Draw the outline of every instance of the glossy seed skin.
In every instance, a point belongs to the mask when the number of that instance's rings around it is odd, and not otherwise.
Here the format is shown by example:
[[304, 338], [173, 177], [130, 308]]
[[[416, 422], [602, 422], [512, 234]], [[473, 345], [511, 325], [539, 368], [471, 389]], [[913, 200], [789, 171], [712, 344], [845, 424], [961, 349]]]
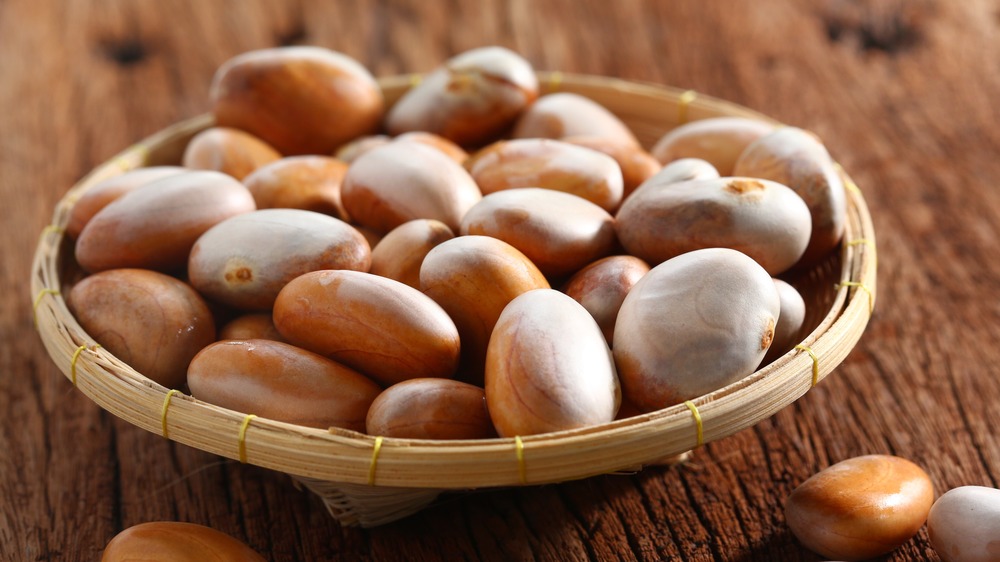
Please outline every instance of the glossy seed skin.
[[913, 537], [924, 523], [934, 499], [933, 487], [929, 477], [919, 466], [903, 458], [885, 455], [867, 455], [841, 461], [813, 475], [790, 494], [785, 503], [786, 522], [801, 543], [811, 550], [829, 558], [843, 560], [862, 560], [888, 553]]
[[786, 186], [766, 180], [732, 177], [661, 184], [651, 181], [637, 190], [621, 207], [615, 217], [617, 237], [627, 251], [653, 265], [690, 251], [704, 248], [721, 247], [739, 250], [754, 259], [772, 275], [777, 275], [792, 267], [802, 256], [809, 242], [811, 227], [808, 207], [797, 194]]
[[281, 158], [281, 154], [261, 139], [241, 130], [225, 127], [212, 127], [197, 134], [187, 145], [182, 160], [184, 166], [191, 169], [217, 171], [231, 176], [238, 180], [242, 180], [257, 169]]
[[538, 83], [530, 63], [509, 49], [493, 46], [468, 50], [448, 60], [443, 66], [428, 74], [393, 106], [386, 118], [386, 128], [393, 135], [414, 131], [424, 131], [442, 136], [462, 146], [479, 146], [495, 140], [509, 128], [524, 109], [538, 97]]
[[424, 258], [433, 248], [455, 236], [452, 230], [442, 222], [431, 219], [416, 219], [403, 224], [386, 234], [372, 250], [371, 273], [401, 282], [420, 290], [420, 271]]
[[369, 435], [418, 439], [482, 439], [495, 437], [496, 433], [487, 409], [484, 390], [479, 387], [455, 380], [431, 378], [421, 378], [400, 382], [390, 387], [378, 396], [368, 412], [366, 427]]
[[162, 178], [179, 173], [186, 172], [185, 168], [178, 166], [156, 166], [132, 170], [98, 183], [84, 192], [73, 206], [66, 227], [66, 234], [72, 238], [77, 238], [90, 219], [108, 204], [128, 192]]
[[85, 269], [92, 272], [121, 268], [138, 268], [169, 272], [182, 270], [186, 265], [191, 249], [202, 234], [217, 224], [233, 216], [254, 211], [256, 206], [252, 196], [242, 184], [230, 176], [215, 171], [190, 171], [169, 176], [127, 193], [107, 205], [90, 220], [78, 238], [75, 249], [76, 261]]
[[202, 294], [213, 300], [241, 310], [270, 310], [280, 290], [289, 282], [300, 275], [313, 271], [332, 269], [367, 271], [371, 263], [371, 252], [368, 243], [358, 231], [341, 220], [315, 212], [295, 209], [264, 209], [230, 218], [214, 226], [200, 237], [192, 249], [188, 263], [188, 273], [191, 284]]
[[350, 218], [343, 205], [341, 195], [341, 185], [348, 166], [342, 161], [331, 157], [308, 155], [283, 158], [261, 167], [243, 179], [244, 184], [253, 196], [258, 209], [283, 208], [307, 210], [326, 214], [348, 222]]
[[402, 283], [367, 273], [343, 270], [328, 270], [308, 273], [293, 280], [280, 291], [274, 307], [274, 322], [279, 331], [289, 342], [328, 357], [356, 369], [385, 387], [411, 378], [432, 377], [452, 378], [457, 368], [460, 350], [459, 333], [454, 323], [444, 310], [428, 296]]
[[215, 323], [207, 304], [190, 286], [172, 277], [153, 271], [134, 269], [117, 269], [91, 275], [74, 286], [69, 295], [70, 308], [83, 329], [107, 350], [139, 372], [167, 388], [183, 388], [188, 364], [197, 353], [215, 340]]
[[421, 143], [408, 141], [390, 143], [373, 149], [357, 158], [348, 169], [341, 191], [343, 203], [354, 222], [384, 234], [410, 220], [421, 219], [433, 219], [442, 222], [454, 231], [458, 230], [464, 214], [482, 198], [481, 192], [473, 179], [464, 168], [439, 150]]
[[561, 139], [565, 142], [592, 149], [603, 153], [613, 158], [620, 168], [623, 179], [623, 200], [629, 196], [640, 185], [659, 172], [662, 168], [662, 164], [640, 146], [621, 142], [617, 142], [596, 136], [575, 136]]
[[780, 303], [780, 314], [775, 327], [774, 340], [761, 364], [762, 366], [770, 363], [793, 348], [802, 339], [800, 332], [804, 322], [806, 313], [806, 304], [801, 294], [791, 284], [779, 279], [774, 279], [775, 286], [778, 291]]
[[581, 303], [591, 314], [601, 328], [609, 347], [613, 346], [614, 329], [618, 314], [625, 297], [631, 289], [650, 269], [649, 265], [640, 259], [633, 256], [620, 255], [607, 257], [590, 264], [575, 274], [566, 284], [563, 289], [566, 294]]
[[794, 127], [782, 127], [762, 137], [747, 147], [734, 165], [734, 175], [744, 175], [771, 180], [787, 186], [802, 198], [810, 210], [812, 230], [809, 244], [798, 266], [805, 267], [815, 265], [829, 254], [841, 240], [846, 227], [847, 212], [845, 187], [839, 171], [824, 145], [813, 133]]
[[962, 486], [950, 490], [937, 499], [931, 508], [927, 522], [930, 541], [938, 555], [946, 562], [994, 562], [1000, 558], [1000, 489], [978, 486]]
[[272, 316], [269, 312], [248, 313], [234, 318], [219, 329], [218, 340], [237, 340], [264, 339], [283, 342], [284, 340], [273, 323]]
[[455, 322], [461, 336], [462, 346], [462, 364], [459, 376], [462, 380], [482, 386], [487, 344], [500, 314], [510, 301], [527, 291], [551, 287], [539, 269], [521, 252], [509, 244], [492, 237], [471, 235], [458, 237], [444, 242], [432, 249], [425, 257], [420, 269], [420, 284], [422, 292], [439, 304]]
[[543, 95], [527, 109], [519, 119], [512, 134], [513, 138], [541, 138], [562, 139], [581, 136], [598, 137], [617, 144], [638, 147], [639, 143], [630, 129], [616, 116], [600, 104], [582, 95], [566, 92]]
[[139, 524], [126, 529], [114, 537], [107, 545], [102, 555], [101, 562], [257, 562], [265, 562], [265, 558], [240, 541], [226, 534], [211, 528], [191, 523], [168, 521], [158, 521]]
[[484, 194], [489, 194], [508, 189], [525, 188], [542, 188], [568, 193], [583, 198], [608, 211], [612, 211], [620, 204], [623, 194], [623, 180], [621, 170], [613, 158], [600, 152], [584, 147], [549, 139], [518, 139], [493, 143], [474, 154], [465, 165]]
[[212, 110], [218, 125], [244, 130], [260, 138], [285, 155], [317, 154], [328, 155], [345, 142], [362, 135], [374, 132], [384, 112], [384, 101], [380, 89], [369, 71], [355, 60], [343, 54], [320, 47], [295, 46], [256, 50], [237, 55], [220, 66], [213, 79], [210, 91]]
[[668, 132], [651, 148], [651, 154], [665, 165], [680, 158], [697, 158], [707, 161], [713, 165], [723, 177], [733, 175], [735, 163], [743, 152], [750, 144], [774, 130], [775, 126], [766, 122], [740, 117], [718, 117], [695, 121], [682, 125]]
[[611, 254], [617, 245], [614, 218], [602, 208], [586, 200], [571, 194], [540, 188], [519, 188], [500, 191], [486, 196], [466, 213], [462, 221], [460, 233], [464, 235], [481, 235], [495, 237], [508, 243], [522, 252], [548, 277], [558, 277], [571, 274], [591, 262]]
[[774, 327], [779, 314], [779, 299], [771, 277], [753, 260], [738, 251], [722, 248], [712, 248], [689, 252], [656, 266], [635, 284], [626, 296], [616, 319], [613, 351], [624, 394], [641, 412], [653, 411], [703, 395], [735, 382], [752, 373], [763, 358], [773, 339]]
[[286, 343], [260, 339], [245, 340], [224, 340], [208, 346], [195, 356], [188, 369], [188, 383], [193, 396], [201, 400], [239, 412], [250, 413], [266, 418], [321, 429], [336, 427], [364, 432], [366, 415], [371, 404], [382, 390], [377, 384], [354, 370], [329, 359]]
[[529, 435], [606, 423], [613, 420], [620, 404], [620, 391], [613, 360], [597, 324], [580, 304], [562, 293], [551, 289], [540, 289], [518, 296], [504, 309], [491, 336], [487, 352], [485, 379], [486, 398], [492, 420], [500, 436]]

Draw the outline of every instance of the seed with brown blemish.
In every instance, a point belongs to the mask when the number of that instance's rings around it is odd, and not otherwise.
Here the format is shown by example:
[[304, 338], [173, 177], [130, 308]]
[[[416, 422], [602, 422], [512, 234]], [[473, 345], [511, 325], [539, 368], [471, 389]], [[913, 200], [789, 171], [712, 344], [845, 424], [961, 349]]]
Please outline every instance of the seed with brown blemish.
[[241, 267], [233, 271], [226, 271], [225, 277], [228, 282], [247, 282], [253, 280], [253, 273], [248, 267]]

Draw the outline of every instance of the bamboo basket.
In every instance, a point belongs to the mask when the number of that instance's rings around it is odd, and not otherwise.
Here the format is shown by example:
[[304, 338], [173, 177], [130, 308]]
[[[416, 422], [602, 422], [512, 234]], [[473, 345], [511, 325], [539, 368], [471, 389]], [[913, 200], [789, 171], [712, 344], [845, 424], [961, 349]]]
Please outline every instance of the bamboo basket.
[[[43, 230], [33, 261], [30, 281], [37, 329], [52, 360], [81, 392], [108, 411], [145, 430], [215, 454], [289, 474], [322, 498], [332, 515], [344, 525], [375, 526], [410, 515], [432, 502], [442, 491], [556, 483], [624, 470], [635, 470], [663, 459], [676, 459], [688, 451], [755, 425], [795, 401], [833, 371], [859, 340], [873, 310], [876, 286], [875, 238], [869, 212], [858, 187], [844, 174], [848, 192], [848, 221], [844, 244], [824, 263], [789, 280], [803, 294], [808, 311], [800, 345], [771, 364], [733, 384], [678, 406], [598, 426], [543, 435], [470, 441], [438, 441], [383, 438], [337, 429], [326, 431], [260, 418], [208, 404], [158, 385], [109, 353], [84, 331], [70, 313], [62, 296], [81, 274], [72, 257], [72, 243], [63, 234], [70, 210], [84, 192], [104, 179], [138, 167], [178, 163], [188, 139], [213, 123], [210, 116], [202, 116], [173, 125], [130, 148], [95, 169], [69, 191], [56, 206], [51, 224]], [[719, 116], [739, 116], [774, 121], [748, 109], [710, 97], [665, 87], [606, 78], [554, 73], [538, 73], [542, 92], [569, 91], [591, 98], [617, 114], [648, 147], [669, 129], [688, 121]], [[389, 104], [420, 79], [416, 76], [399, 76], [379, 81]]]

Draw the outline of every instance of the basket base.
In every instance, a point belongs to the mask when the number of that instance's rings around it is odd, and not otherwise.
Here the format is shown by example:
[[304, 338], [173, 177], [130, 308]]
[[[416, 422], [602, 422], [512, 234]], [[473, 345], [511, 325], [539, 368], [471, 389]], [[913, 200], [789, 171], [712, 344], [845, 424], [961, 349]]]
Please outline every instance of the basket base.
[[398, 520], [418, 512], [436, 499], [443, 490], [435, 489], [410, 488], [371, 486], [358, 484], [338, 483], [298, 476], [292, 477], [321, 498], [330, 513], [342, 526], [370, 528]]
[[[342, 526], [351, 527], [371, 528], [402, 519], [423, 509], [433, 502], [445, 490], [414, 488], [372, 486], [357, 484], [339, 483], [299, 476], [292, 476], [293, 479], [316, 495], [322, 500], [328, 511]], [[687, 452], [650, 462], [643, 466], [667, 466], [686, 462], [692, 457], [692, 451]], [[639, 466], [632, 469], [624, 469], [621, 473], [633, 473], [641, 471], [643, 467]]]

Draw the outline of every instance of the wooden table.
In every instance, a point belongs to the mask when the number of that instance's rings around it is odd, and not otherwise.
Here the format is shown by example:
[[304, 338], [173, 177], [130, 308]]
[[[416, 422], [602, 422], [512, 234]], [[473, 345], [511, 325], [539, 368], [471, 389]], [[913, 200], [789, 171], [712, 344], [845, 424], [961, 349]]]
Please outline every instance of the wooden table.
[[[965, 483], [997, 487], [1000, 476], [1000, 267], [1000, 8], [993, 1], [730, 1], [578, 0], [451, 2], [269, 2], [0, 0], [0, 219], [4, 233], [0, 280], [0, 558], [7, 560], [97, 560], [108, 539], [125, 527], [149, 520], [183, 520], [209, 525], [242, 539], [272, 560], [817, 560], [789, 534], [780, 506], [788, 493], [809, 475], [839, 460], [867, 453], [890, 453], [909, 458], [928, 470], [939, 493]], [[555, 485], [453, 496], [417, 516], [373, 530], [341, 528], [311, 496], [292, 487], [288, 478], [180, 446], [114, 419], [72, 388], [47, 356], [34, 331], [27, 279], [32, 251], [57, 199], [83, 174], [124, 147], [173, 122], [206, 111], [209, 80], [218, 64], [244, 50], [296, 43], [323, 45], [352, 55], [378, 75], [428, 70], [452, 54], [487, 43], [516, 48], [538, 68], [606, 75], [689, 88], [733, 101], [818, 133], [863, 189], [874, 216], [879, 243], [879, 302], [867, 334], [838, 371], [792, 406], [754, 428], [699, 450], [688, 464]], [[889, 558], [893, 560], [936, 560], [924, 530]]]

